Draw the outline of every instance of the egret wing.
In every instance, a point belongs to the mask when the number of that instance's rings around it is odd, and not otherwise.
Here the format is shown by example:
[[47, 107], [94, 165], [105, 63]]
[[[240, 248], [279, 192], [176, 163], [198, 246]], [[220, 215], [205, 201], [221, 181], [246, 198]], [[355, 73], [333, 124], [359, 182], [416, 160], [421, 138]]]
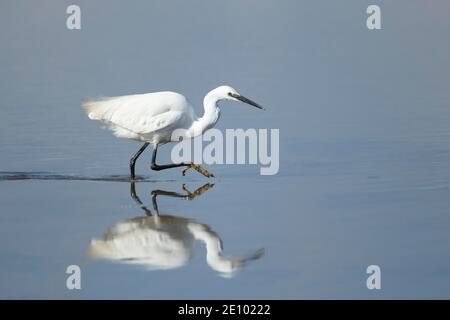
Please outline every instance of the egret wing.
[[182, 95], [170, 92], [162, 92], [160, 93], [155, 93], [108, 98], [96, 101], [89, 101], [83, 104], [83, 107], [87, 113], [90, 119], [103, 121], [114, 131], [116, 135], [121, 136], [128, 134], [127, 138], [136, 138], [129, 135], [143, 136], [157, 132], [161, 132], [172, 127], [176, 124], [180, 124], [186, 113], [187, 100]]

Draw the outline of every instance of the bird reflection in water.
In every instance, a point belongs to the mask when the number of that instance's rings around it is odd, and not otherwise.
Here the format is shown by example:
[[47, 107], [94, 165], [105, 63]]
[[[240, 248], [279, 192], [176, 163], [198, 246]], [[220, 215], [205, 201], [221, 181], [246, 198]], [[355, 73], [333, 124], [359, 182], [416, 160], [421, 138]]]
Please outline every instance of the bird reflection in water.
[[223, 249], [222, 242], [218, 234], [211, 229], [208, 225], [200, 223], [193, 219], [160, 214], [156, 198], [161, 195], [191, 200], [195, 199], [215, 185], [208, 183], [199, 188], [195, 192], [191, 192], [183, 185], [182, 189], [186, 193], [180, 193], [161, 190], [155, 190], [151, 191], [153, 211], [146, 207], [137, 195], [134, 182], [131, 182], [130, 195], [146, 215], [125, 220], [120, 222], [107, 230], [102, 239], [93, 239], [88, 250], [88, 254], [91, 258], [113, 260], [142, 266], [149, 270], [164, 270], [176, 268], [183, 266], [193, 257], [196, 240], [202, 241], [206, 246], [206, 261], [211, 268], [224, 276], [233, 276], [236, 270], [243, 267], [247, 262], [261, 258], [264, 253], [264, 249], [260, 249], [245, 256], [237, 257], [230, 257], [223, 255]]

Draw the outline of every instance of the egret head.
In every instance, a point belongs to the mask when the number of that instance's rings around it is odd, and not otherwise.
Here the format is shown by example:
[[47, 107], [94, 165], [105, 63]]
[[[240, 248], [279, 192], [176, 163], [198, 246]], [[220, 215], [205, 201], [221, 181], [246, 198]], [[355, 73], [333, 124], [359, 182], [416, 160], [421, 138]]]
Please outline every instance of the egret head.
[[239, 101], [260, 109], [265, 110], [264, 108], [257, 103], [245, 97], [239, 93], [233, 88], [229, 86], [225, 85], [224, 85], [217, 88], [212, 91], [217, 98], [217, 100], [226, 100]]

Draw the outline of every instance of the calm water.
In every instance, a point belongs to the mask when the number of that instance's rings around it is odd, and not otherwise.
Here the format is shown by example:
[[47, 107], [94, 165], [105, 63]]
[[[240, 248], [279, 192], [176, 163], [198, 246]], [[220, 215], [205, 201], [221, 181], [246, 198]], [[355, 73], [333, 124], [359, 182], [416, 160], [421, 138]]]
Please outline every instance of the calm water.
[[[0, 225], [0, 298], [149, 298], [450, 298], [450, 75], [449, 8], [448, 1], [399, 1], [382, 4], [382, 31], [369, 32], [365, 27], [365, 11], [369, 1], [284, 1], [276, 5], [271, 1], [211, 1], [136, 1], [126, 5], [119, 1], [81, 1], [82, 31], [70, 31], [65, 28], [65, 9], [71, 2], [45, 1], [37, 8], [29, 1], [3, 1], [0, 5]], [[136, 171], [146, 179], [137, 183], [133, 199], [126, 176], [129, 157], [141, 146], [135, 142], [118, 140], [84, 115], [79, 104], [88, 98], [173, 89], [188, 95], [201, 115], [203, 94], [221, 84], [229, 84], [268, 108], [264, 113], [233, 103], [224, 103], [218, 128], [280, 128], [280, 172], [274, 176], [260, 176], [258, 166], [238, 165], [208, 166], [217, 177], [209, 180], [191, 171], [185, 178], [177, 169], [156, 173], [149, 171], [149, 150], [139, 160]], [[366, 289], [366, 267], [373, 264], [382, 267], [382, 290]], [[66, 267], [80, 265], [82, 290], [66, 289]], [[141, 245], [147, 244], [157, 252], [149, 259], [130, 259], [143, 254]], [[183, 185], [192, 192], [208, 183], [200, 196], [188, 201]], [[170, 146], [163, 146], [159, 162], [169, 161]], [[160, 239], [171, 241], [171, 248], [155, 246]], [[159, 216], [155, 215], [152, 191], [156, 196]], [[220, 242], [224, 253], [217, 254]]]

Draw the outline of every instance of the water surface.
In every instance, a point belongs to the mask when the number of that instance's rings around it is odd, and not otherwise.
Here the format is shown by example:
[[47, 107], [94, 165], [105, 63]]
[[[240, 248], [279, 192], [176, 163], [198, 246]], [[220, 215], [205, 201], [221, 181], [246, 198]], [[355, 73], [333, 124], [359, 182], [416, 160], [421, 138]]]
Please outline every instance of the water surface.
[[[77, 1], [82, 9], [82, 31], [69, 31], [65, 27], [67, 1], [41, 1], [39, 8], [24, 0], [0, 3], [0, 97], [0, 298], [102, 298], [188, 299], [209, 298], [450, 298], [450, 78], [449, 5], [447, 1], [398, 1], [382, 4], [383, 30], [371, 32], [365, 28], [365, 10], [369, 1], [281, 1], [243, 1], [135, 1], [126, 5], [120, 1]], [[267, 108], [265, 113], [233, 103], [223, 103], [218, 128], [280, 128], [280, 172], [274, 176], [259, 176], [259, 166], [237, 165], [207, 166], [217, 177], [209, 180], [193, 171], [183, 178], [179, 169], [156, 172], [149, 171], [150, 151], [143, 154], [137, 165], [138, 180], [133, 199], [127, 174], [129, 158], [141, 145], [117, 139], [86, 117], [79, 106], [83, 99], [171, 89], [188, 95], [200, 115], [203, 94], [220, 84], [229, 84]], [[66, 289], [66, 267], [79, 264], [82, 272], [82, 290]], [[382, 269], [382, 290], [368, 290], [366, 268], [374, 263]], [[92, 243], [109, 240], [116, 245], [101, 253], [93, 254]], [[208, 183], [215, 185], [196, 197], [188, 197], [183, 185], [192, 192]], [[160, 260], [148, 260], [142, 245], [158, 249]], [[156, 189], [166, 194], [156, 198], [161, 219], [155, 218], [152, 194]], [[226, 272], [222, 258], [238, 259], [232, 272]], [[163, 146], [159, 154], [161, 163], [169, 161], [170, 146]], [[224, 245], [219, 256], [208, 250], [208, 243]], [[163, 250], [151, 246], [162, 239], [173, 244]]]

